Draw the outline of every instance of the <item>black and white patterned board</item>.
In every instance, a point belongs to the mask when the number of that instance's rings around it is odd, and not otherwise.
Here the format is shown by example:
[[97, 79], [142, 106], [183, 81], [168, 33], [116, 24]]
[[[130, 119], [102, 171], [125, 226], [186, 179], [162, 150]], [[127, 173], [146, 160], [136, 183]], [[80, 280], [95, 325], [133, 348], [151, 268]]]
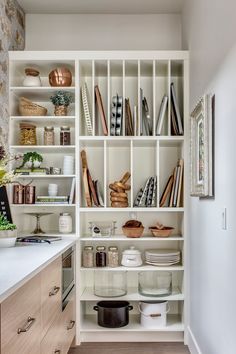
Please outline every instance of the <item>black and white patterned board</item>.
[[4, 186], [2, 187], [0, 187], [0, 213], [4, 215], [11, 224], [12, 222], [12, 218], [9, 203], [6, 187]]

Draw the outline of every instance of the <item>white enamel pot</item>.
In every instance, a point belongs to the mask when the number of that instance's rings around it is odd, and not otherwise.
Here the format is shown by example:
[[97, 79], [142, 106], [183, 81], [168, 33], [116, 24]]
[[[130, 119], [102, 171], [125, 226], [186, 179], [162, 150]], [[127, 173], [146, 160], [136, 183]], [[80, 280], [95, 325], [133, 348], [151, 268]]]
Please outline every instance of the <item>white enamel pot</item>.
[[146, 302], [144, 301], [139, 303], [139, 311], [141, 315], [140, 320], [141, 325], [146, 328], [156, 328], [165, 327], [167, 323], [167, 314], [170, 310], [169, 304], [168, 301], [148, 301]]

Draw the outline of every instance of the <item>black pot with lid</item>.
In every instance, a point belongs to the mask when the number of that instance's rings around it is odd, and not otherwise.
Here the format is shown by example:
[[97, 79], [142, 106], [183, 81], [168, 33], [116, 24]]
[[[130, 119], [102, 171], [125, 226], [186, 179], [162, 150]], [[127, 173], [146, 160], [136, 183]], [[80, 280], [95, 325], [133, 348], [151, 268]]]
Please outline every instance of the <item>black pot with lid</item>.
[[116, 328], [123, 327], [129, 324], [129, 312], [134, 308], [126, 301], [99, 301], [95, 307], [94, 305], [94, 310], [98, 312], [97, 321], [98, 321], [98, 325], [103, 327], [110, 328]]

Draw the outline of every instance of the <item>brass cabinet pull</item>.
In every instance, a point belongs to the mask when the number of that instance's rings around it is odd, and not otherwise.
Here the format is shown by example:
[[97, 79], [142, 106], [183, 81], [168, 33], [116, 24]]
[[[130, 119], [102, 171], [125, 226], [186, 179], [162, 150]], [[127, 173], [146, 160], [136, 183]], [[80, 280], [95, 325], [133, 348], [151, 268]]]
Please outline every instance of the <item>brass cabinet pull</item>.
[[61, 352], [61, 350], [55, 350], [54, 354], [60, 354]]
[[75, 321], [73, 320], [72, 319], [67, 327], [67, 331], [68, 330], [74, 329], [73, 328], [75, 324]]
[[25, 327], [23, 328], [18, 328], [17, 332], [18, 334], [27, 332], [32, 326], [36, 320], [36, 319], [29, 316], [27, 320], [27, 323]]
[[60, 288], [61, 287], [55, 286], [54, 286], [53, 290], [52, 290], [49, 292], [49, 296], [53, 296], [57, 294], [59, 292]]

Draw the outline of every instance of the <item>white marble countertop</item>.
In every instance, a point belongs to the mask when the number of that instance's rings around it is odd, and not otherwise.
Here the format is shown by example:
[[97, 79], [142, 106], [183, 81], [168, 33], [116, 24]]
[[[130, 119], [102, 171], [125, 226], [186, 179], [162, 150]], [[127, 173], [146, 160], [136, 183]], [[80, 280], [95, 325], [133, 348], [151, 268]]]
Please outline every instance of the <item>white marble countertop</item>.
[[71, 237], [67, 239], [65, 238], [59, 241], [54, 242], [50, 244], [46, 243], [38, 244], [25, 244], [10, 248], [0, 248], [0, 303], [4, 300], [44, 268], [51, 262], [63, 253], [63, 252], [76, 243], [77, 239]]

